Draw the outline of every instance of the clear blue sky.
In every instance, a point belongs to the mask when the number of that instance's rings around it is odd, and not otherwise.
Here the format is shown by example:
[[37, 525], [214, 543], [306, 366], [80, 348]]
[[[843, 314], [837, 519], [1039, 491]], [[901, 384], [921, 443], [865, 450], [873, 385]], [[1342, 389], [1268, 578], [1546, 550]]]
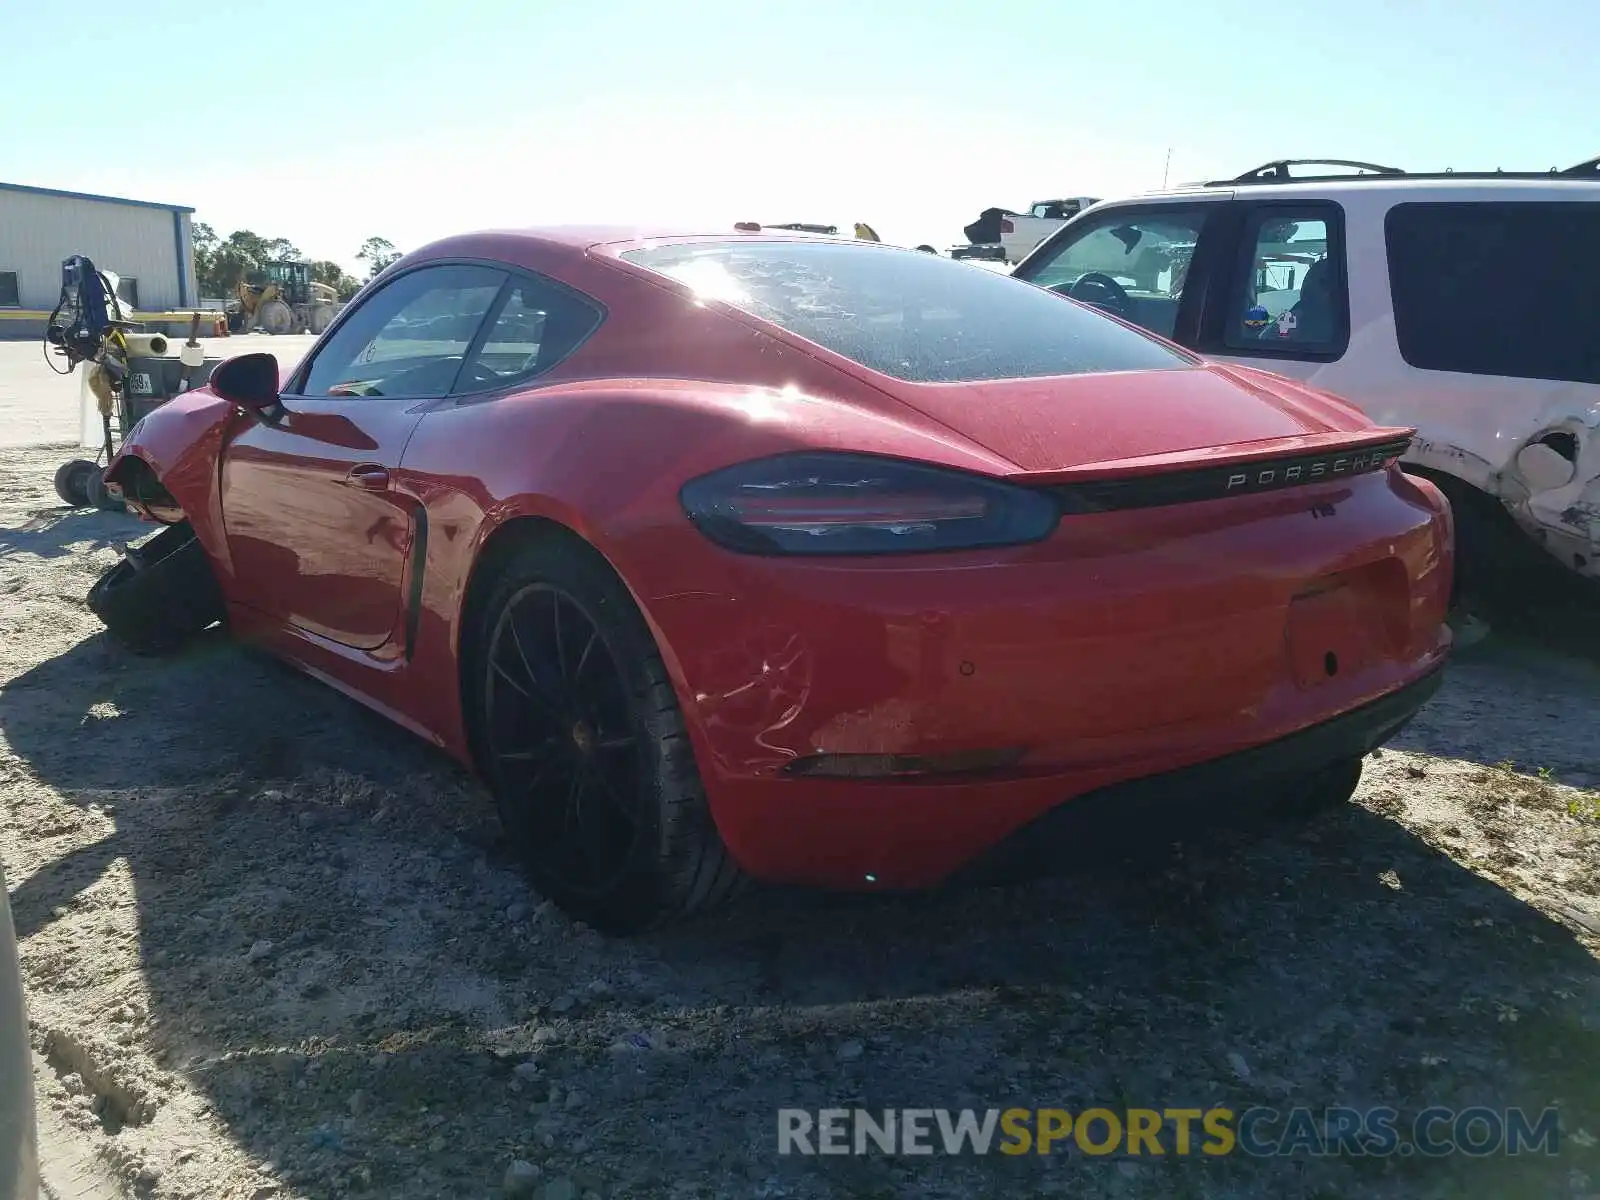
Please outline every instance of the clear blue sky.
[[126, 4], [81, 0], [74, 6], [15, 2], [0, 23], [9, 104], [0, 143], [0, 179], [189, 204], [222, 234], [242, 226], [349, 264], [362, 238], [378, 233], [405, 249], [462, 228], [556, 222], [866, 220], [888, 241], [950, 246], [982, 208], [1071, 195], [1111, 196], [1160, 184], [1169, 146], [1173, 181], [1236, 173], [1274, 158], [1331, 155], [1419, 169], [1543, 169], [1600, 154], [1600, 107], [1593, 84], [1600, 6], [1591, 0], [1340, 0], [1319, 5], [1162, 0], [1017, 0], [965, 3], [576, 0], [348, 0]]

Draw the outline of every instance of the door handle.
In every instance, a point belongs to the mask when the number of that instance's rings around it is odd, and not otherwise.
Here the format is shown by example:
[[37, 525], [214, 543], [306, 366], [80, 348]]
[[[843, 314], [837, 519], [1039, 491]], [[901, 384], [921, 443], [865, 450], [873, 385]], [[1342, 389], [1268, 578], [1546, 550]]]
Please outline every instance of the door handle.
[[390, 476], [388, 470], [382, 466], [370, 464], [360, 464], [351, 468], [345, 478], [345, 483], [350, 486], [366, 490], [380, 491], [386, 489], [390, 483]]

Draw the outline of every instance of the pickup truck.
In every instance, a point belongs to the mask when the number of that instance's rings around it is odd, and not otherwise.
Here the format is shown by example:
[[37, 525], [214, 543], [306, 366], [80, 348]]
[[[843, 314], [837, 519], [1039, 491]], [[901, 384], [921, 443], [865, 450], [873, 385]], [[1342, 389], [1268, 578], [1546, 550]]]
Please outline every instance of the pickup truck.
[[[1025, 215], [1000, 208], [991, 208], [984, 211], [977, 220], [963, 229], [970, 247], [1000, 247], [1004, 262], [1016, 264], [1062, 225], [1088, 207], [1098, 202], [1098, 198], [1076, 197], [1034, 202]], [[960, 257], [978, 257], [978, 255], [956, 253]]]

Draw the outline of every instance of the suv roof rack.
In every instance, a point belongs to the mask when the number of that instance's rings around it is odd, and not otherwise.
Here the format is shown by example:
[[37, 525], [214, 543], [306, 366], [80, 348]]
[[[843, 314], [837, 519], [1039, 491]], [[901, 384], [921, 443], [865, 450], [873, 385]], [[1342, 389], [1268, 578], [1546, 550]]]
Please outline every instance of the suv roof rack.
[[[1327, 159], [1302, 159], [1298, 160], [1279, 160], [1265, 164], [1226, 182], [1232, 183], [1285, 182], [1306, 176], [1295, 177], [1290, 175], [1288, 168], [1292, 166], [1319, 165], [1343, 167], [1352, 169], [1352, 173], [1370, 172], [1385, 175], [1397, 175], [1406, 173], [1398, 168], [1351, 160]], [[1324, 176], [1310, 176], [1317, 179]]]
[[[1600, 155], [1566, 168], [1551, 168], [1547, 171], [1488, 171], [1458, 172], [1448, 169], [1441, 172], [1407, 172], [1402, 169], [1352, 160], [1322, 159], [1276, 160], [1233, 178], [1205, 181], [1203, 187], [1222, 187], [1255, 184], [1271, 184], [1310, 181], [1357, 181], [1403, 177], [1409, 179], [1583, 179], [1600, 180]], [[1290, 175], [1289, 167], [1308, 165], [1346, 168], [1348, 173]]]

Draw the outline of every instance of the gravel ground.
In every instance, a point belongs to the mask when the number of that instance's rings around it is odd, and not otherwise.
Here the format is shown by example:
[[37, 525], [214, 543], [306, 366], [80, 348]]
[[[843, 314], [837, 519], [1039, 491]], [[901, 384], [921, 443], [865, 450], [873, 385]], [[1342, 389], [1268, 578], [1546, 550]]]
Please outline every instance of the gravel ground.
[[[0, 842], [31, 991], [43, 1106], [83, 1134], [136, 1193], [154, 1198], [612, 1196], [973, 1197], [1036, 1195], [1319, 1197], [1600, 1195], [1600, 802], [1599, 669], [1588, 660], [1494, 637], [1460, 656], [1444, 690], [1406, 734], [1368, 762], [1358, 803], [1301, 830], [1274, 829], [1012, 888], [869, 900], [761, 892], [729, 912], [632, 943], [609, 943], [544, 906], [506, 862], [484, 794], [449, 762], [324, 687], [214, 637], [177, 661], [138, 661], [109, 646], [81, 601], [94, 576], [147, 527], [119, 516], [61, 510], [49, 487], [65, 448], [7, 452], [0, 466], [0, 779], [6, 822]], [[775, 1150], [779, 1107], [1123, 1107], [1466, 1105], [1561, 1107], [1562, 1145], [1557, 1157], [1086, 1157], [780, 1157]]]

